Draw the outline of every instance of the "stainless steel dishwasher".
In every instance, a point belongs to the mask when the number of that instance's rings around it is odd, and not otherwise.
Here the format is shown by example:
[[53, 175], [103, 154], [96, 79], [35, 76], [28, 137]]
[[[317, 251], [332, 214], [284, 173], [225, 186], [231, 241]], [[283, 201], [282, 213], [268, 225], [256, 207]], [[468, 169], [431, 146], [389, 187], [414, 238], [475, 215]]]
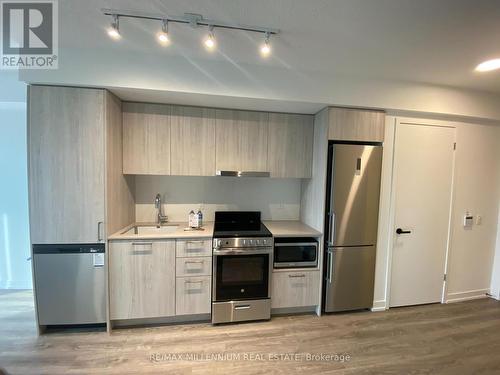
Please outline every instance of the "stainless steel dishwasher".
[[42, 245], [33, 245], [34, 273], [38, 317], [40, 325], [65, 325], [96, 324], [105, 323], [106, 319], [105, 286], [105, 244], [75, 244], [53, 245], [44, 244]]

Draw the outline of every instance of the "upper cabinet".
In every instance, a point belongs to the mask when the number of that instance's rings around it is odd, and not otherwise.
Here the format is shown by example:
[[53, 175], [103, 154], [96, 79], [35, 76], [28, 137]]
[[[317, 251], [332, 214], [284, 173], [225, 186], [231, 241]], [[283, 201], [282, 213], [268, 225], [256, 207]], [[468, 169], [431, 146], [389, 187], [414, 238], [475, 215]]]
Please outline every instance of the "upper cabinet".
[[264, 112], [241, 111], [227, 110], [216, 110], [216, 171], [239, 171], [268, 172], [268, 113]]
[[179, 175], [177, 176], [213, 176], [220, 171], [269, 172], [271, 177], [288, 178], [310, 178], [312, 166], [313, 124], [313, 116], [305, 115], [217, 109], [185, 106], [137, 103], [123, 103], [123, 174]]
[[168, 105], [164, 105], [141, 103], [123, 103], [123, 174], [142, 174], [165, 175], [170, 174], [170, 154], [171, 120], [170, 115], [171, 107]]
[[214, 176], [216, 171], [215, 162], [215, 110], [208, 108], [189, 107], [179, 106], [172, 106], [171, 115], [171, 169], [170, 174], [175, 175], [204, 176]]
[[105, 147], [104, 143], [105, 121], [104, 103], [105, 91], [96, 89], [40, 86], [29, 86], [29, 118], [28, 127], [30, 224], [31, 240], [33, 244], [62, 243], [95, 243], [103, 240], [104, 232], [105, 202]]
[[383, 142], [384, 138], [385, 112], [366, 110], [331, 107], [329, 110], [329, 124], [328, 139], [333, 140], [371, 142]]
[[268, 161], [268, 164], [271, 177], [292, 178], [310, 178], [312, 175], [312, 158], [313, 136], [314, 129], [313, 122], [313, 116], [309, 115], [269, 113]]

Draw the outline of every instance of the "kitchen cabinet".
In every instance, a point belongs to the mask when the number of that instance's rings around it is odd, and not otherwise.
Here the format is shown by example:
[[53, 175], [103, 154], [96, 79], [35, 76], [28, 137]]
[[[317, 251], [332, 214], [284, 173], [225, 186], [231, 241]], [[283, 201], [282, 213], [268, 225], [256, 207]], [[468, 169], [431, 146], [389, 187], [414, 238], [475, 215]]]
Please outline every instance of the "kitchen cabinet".
[[171, 133], [170, 122], [171, 118], [170, 116], [171, 106], [155, 104], [125, 102], [123, 105], [123, 174], [137, 174], [170, 175], [170, 141]]
[[320, 270], [310, 270], [300, 271], [287, 271], [273, 272], [272, 277], [272, 308], [283, 308], [300, 307], [315, 306], [319, 305], [319, 296]]
[[176, 257], [199, 257], [212, 256], [212, 243], [211, 239], [203, 239], [199, 240], [195, 239], [189, 240], [176, 240]]
[[175, 175], [202, 176], [214, 176], [216, 171], [215, 162], [215, 110], [208, 108], [177, 106], [172, 106], [171, 113], [171, 169], [170, 174]]
[[175, 240], [163, 240], [147, 241], [141, 240], [132, 242], [128, 241], [111, 242], [109, 250], [109, 284], [110, 316], [111, 320], [175, 316]]
[[104, 239], [105, 191], [104, 103], [105, 91], [96, 89], [41, 86], [29, 86], [28, 142], [29, 203], [31, 243], [35, 244], [66, 243], [96, 243]]
[[216, 110], [216, 171], [247, 171], [268, 172], [268, 113], [264, 112], [241, 111], [229, 110]]
[[314, 129], [313, 122], [313, 116], [296, 114], [269, 113], [268, 161], [268, 165], [271, 177], [292, 178], [312, 178], [312, 158], [313, 136]]
[[371, 142], [383, 142], [384, 138], [385, 116], [384, 112], [378, 111], [355, 109], [331, 107], [329, 110], [329, 122], [328, 139], [333, 140]]
[[211, 276], [202, 276], [200, 277], [181, 277], [176, 279], [176, 315], [210, 314], [211, 310]]
[[196, 276], [205, 275], [211, 275], [212, 269], [212, 256], [206, 257], [198, 257], [176, 258], [176, 277]]

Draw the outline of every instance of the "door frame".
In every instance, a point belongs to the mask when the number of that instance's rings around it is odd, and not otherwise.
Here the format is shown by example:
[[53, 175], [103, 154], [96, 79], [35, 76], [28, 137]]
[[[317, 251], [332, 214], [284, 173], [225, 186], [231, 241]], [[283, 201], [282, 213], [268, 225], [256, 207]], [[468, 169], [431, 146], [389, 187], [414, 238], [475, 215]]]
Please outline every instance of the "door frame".
[[[386, 309], [390, 309], [393, 259], [393, 250], [395, 239], [394, 233], [395, 229], [395, 184], [397, 179], [396, 170], [396, 133], [398, 126], [406, 125], [423, 126], [430, 126], [450, 128], [454, 129], [454, 141], [456, 146], [457, 139], [457, 123], [450, 121], [434, 120], [422, 118], [413, 118], [401, 117], [395, 116], [394, 129], [391, 129], [392, 133], [391, 156], [390, 193], [388, 222], [389, 226], [388, 230], [387, 263], [387, 273], [385, 289], [386, 305]], [[452, 163], [451, 186], [450, 208], [448, 218], [448, 224], [447, 243], [445, 253], [445, 264], [442, 276], [449, 275], [449, 270], [451, 251], [451, 246], [453, 234], [452, 221], [455, 209], [455, 187], [456, 165], [456, 147], [453, 152]], [[448, 276], [443, 282], [441, 297], [441, 303], [446, 303], [446, 299], [448, 288]]]

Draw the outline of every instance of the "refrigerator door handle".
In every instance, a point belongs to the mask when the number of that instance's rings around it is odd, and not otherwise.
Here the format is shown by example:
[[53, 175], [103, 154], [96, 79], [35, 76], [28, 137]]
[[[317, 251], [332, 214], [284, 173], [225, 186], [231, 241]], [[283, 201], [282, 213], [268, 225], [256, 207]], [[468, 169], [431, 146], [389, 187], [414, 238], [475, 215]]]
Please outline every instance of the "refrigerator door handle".
[[327, 268], [328, 266], [327, 275], [327, 280], [330, 284], [332, 282], [333, 266], [333, 255], [330, 249], [327, 252], [328, 259], [327, 257]]
[[335, 213], [331, 212], [329, 214], [329, 231], [328, 246], [333, 246], [335, 231]]

